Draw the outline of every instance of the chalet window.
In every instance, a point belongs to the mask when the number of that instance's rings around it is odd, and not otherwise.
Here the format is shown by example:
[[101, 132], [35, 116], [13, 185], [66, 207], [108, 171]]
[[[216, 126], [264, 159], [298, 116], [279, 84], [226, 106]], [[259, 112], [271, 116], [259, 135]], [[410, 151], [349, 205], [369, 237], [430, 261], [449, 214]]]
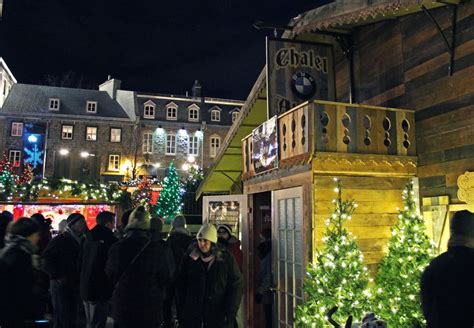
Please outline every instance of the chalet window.
[[108, 168], [109, 171], [119, 171], [120, 165], [120, 155], [112, 154], [113, 155], [109, 155]]
[[155, 117], [155, 106], [151, 104], [148, 104], [144, 106], [144, 118], [150, 119], [154, 119]]
[[216, 109], [211, 111], [211, 121], [213, 121], [220, 122], [220, 111]]
[[86, 127], [86, 140], [91, 141], [96, 141], [97, 139], [97, 127]]
[[93, 101], [87, 101], [86, 110], [87, 113], [96, 113], [97, 111], [97, 102]]
[[199, 142], [199, 138], [195, 136], [191, 136], [189, 137], [188, 148], [188, 154], [190, 155], [197, 156], [199, 152], [198, 150]]
[[23, 135], [23, 123], [19, 122], [12, 122], [11, 125], [11, 136], [20, 137]]
[[13, 167], [20, 167], [21, 165], [21, 151], [19, 150], [10, 150], [9, 153], [9, 161]]
[[65, 140], [69, 140], [73, 139], [73, 131], [74, 127], [71, 125], [64, 125], [63, 124], [62, 129], [61, 139]]
[[142, 148], [143, 154], [149, 154], [153, 153], [153, 133], [149, 132], [147, 132], [143, 134], [143, 143]]
[[217, 136], [210, 138], [210, 157], [216, 157], [220, 147], [221, 142], [221, 138]]
[[176, 153], [176, 136], [174, 135], [167, 135], [166, 151], [166, 155], [175, 155]]
[[60, 107], [60, 100], [57, 98], [50, 98], [49, 101], [49, 110], [51, 110], [58, 111]]
[[120, 128], [111, 128], [110, 131], [110, 141], [113, 142], [120, 143], [121, 141], [121, 135], [122, 129]]

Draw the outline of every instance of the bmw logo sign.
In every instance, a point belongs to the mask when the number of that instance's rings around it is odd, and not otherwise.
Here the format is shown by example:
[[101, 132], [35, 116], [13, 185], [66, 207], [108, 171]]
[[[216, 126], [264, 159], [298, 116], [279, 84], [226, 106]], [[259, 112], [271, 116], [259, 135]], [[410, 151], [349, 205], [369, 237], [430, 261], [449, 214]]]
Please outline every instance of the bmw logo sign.
[[305, 99], [309, 99], [315, 94], [316, 90], [316, 82], [312, 76], [304, 72], [300, 72], [295, 74], [294, 74], [292, 78], [291, 85], [293, 92], [299, 97]]

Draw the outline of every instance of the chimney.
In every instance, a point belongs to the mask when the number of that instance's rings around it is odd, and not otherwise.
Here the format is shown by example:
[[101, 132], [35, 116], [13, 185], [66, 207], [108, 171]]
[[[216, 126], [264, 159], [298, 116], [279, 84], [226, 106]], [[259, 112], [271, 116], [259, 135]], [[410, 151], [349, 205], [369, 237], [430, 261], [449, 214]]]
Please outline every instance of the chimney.
[[99, 87], [99, 91], [106, 91], [112, 99], [116, 99], [116, 96], [117, 90], [120, 90], [121, 84], [121, 80], [115, 79], [110, 76], [112, 75], [108, 75], [108, 78], [106, 82], [102, 83]]
[[196, 98], [202, 97], [202, 89], [201, 85], [198, 80], [195, 80], [194, 85], [192, 87], [192, 96]]

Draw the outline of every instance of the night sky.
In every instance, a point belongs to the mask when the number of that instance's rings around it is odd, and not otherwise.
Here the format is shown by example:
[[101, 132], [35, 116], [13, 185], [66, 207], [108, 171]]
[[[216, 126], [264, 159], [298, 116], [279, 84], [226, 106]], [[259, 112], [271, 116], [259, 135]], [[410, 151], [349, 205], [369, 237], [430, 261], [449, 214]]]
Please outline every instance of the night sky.
[[47, 75], [60, 76], [69, 71], [82, 78], [86, 85], [93, 88], [105, 81], [108, 74], [122, 80], [122, 89], [180, 95], [191, 89], [194, 79], [201, 81], [205, 96], [239, 99], [245, 99], [265, 63], [265, 36], [271, 36], [273, 31], [253, 29], [252, 23], [259, 20], [271, 24], [286, 25], [293, 16], [331, 1], [325, 0], [242, 0], [238, 1], [222, 0], [172, 1], [140, 0], [4, 0], [4, 15], [0, 25], [0, 56], [4, 58], [19, 82], [43, 84]]

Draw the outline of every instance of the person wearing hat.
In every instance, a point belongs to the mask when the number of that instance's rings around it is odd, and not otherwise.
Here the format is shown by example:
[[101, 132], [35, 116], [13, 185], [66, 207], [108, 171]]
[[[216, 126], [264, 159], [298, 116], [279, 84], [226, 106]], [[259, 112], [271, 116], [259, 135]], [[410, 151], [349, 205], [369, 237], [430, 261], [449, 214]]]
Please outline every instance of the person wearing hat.
[[87, 228], [86, 222], [84, 216], [79, 213], [73, 213], [68, 216], [65, 231], [53, 238], [47, 247], [44, 253], [45, 269], [50, 278], [50, 290], [53, 307], [54, 321], [54, 327], [59, 328], [66, 327], [70, 328], [77, 327], [85, 318], [83, 314], [83, 308], [79, 293], [80, 269], [80, 254], [82, 242], [82, 238]]
[[39, 319], [43, 318], [46, 301], [39, 292], [40, 290], [36, 273], [39, 268], [37, 259], [35, 254], [37, 250], [36, 246], [40, 238], [40, 226], [33, 220], [23, 217], [9, 225], [6, 238], [6, 245], [0, 252], [1, 277], [0, 282], [0, 327], [28, 327], [34, 319]]
[[[169, 267], [164, 249], [164, 242], [155, 237], [160, 234], [160, 221], [151, 222], [149, 213], [142, 205], [130, 212], [129, 221], [125, 229], [125, 238], [111, 246], [105, 268], [105, 272], [114, 287], [112, 298], [113, 316], [115, 327], [122, 328], [151, 328], [158, 327], [162, 320], [162, 306], [164, 290], [169, 280]], [[150, 235], [153, 230], [153, 237]]]
[[183, 258], [177, 277], [178, 299], [178, 307], [180, 307], [179, 326], [186, 328], [233, 328], [235, 319], [242, 296], [243, 288], [243, 277], [233, 256], [223, 247], [217, 245], [217, 230], [213, 225], [207, 224], [201, 227], [197, 235], [197, 242], [191, 246], [187, 255]]
[[235, 258], [241, 272], [243, 272], [242, 268], [243, 264], [243, 256], [241, 248], [241, 243], [236, 237], [232, 235], [232, 227], [227, 224], [221, 224], [223, 225], [218, 225], [217, 230], [218, 238], [218, 242], [227, 248], [227, 249]]
[[451, 221], [450, 228], [451, 235], [448, 244], [448, 250], [434, 259], [425, 270], [421, 279], [421, 296], [423, 313], [427, 321], [427, 328], [452, 327], [474, 327], [474, 245], [474, 214], [466, 210], [455, 212]]
[[[167, 243], [171, 250], [176, 268], [179, 268], [181, 261], [185, 255], [188, 247], [193, 239], [186, 227], [186, 221], [185, 217], [181, 215], [176, 215], [170, 224], [172, 228], [167, 239]], [[174, 274], [167, 288], [163, 305], [163, 328], [167, 328], [174, 327], [172, 310], [175, 303], [176, 295], [176, 285], [175, 274]], [[176, 308], [177, 312], [180, 309]], [[181, 315], [177, 314], [178, 318]]]
[[46, 249], [49, 243], [52, 239], [51, 228], [51, 221], [49, 218], [48, 220], [40, 213], [36, 213], [31, 216], [31, 219], [35, 220], [39, 225], [40, 227], [40, 239], [37, 246], [38, 248], [38, 254], [42, 255]]

